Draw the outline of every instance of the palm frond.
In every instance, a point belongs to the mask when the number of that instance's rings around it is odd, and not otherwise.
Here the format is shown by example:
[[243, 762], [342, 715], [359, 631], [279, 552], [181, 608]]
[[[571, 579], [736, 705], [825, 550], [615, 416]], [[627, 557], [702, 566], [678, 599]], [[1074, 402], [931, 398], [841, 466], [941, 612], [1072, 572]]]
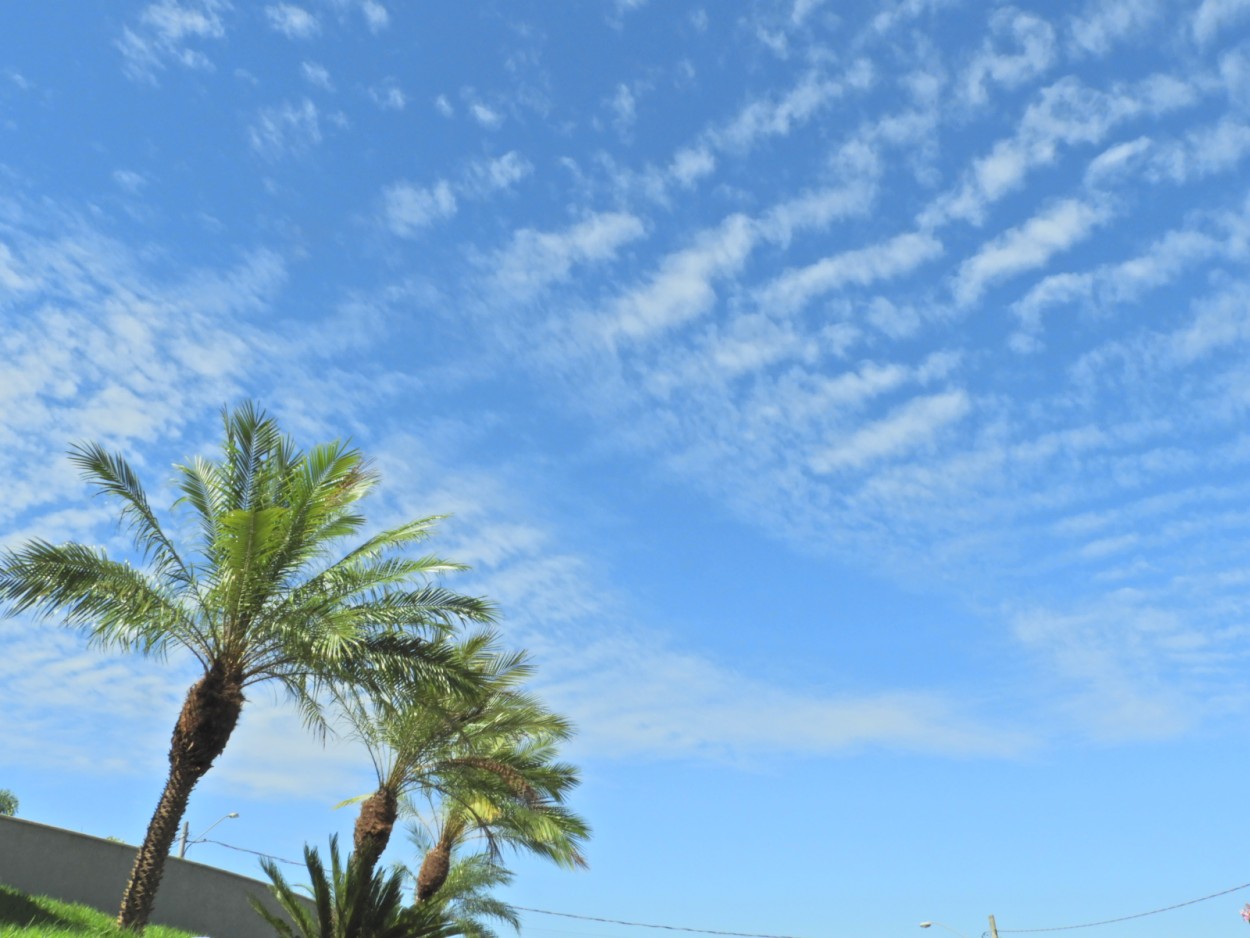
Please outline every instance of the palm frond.
[[0, 596], [14, 612], [32, 611], [43, 617], [59, 616], [67, 624], [85, 629], [93, 642], [101, 646], [161, 654], [171, 642], [178, 641], [202, 656], [204, 649], [197, 625], [177, 601], [135, 567], [109, 559], [103, 552], [78, 544], [53, 545], [43, 540], [34, 540], [15, 550], [6, 552], [0, 560]]
[[403, 878], [400, 871], [386, 873], [366, 870], [352, 854], [344, 860], [339, 853], [337, 836], [331, 836], [329, 849], [330, 867], [328, 872], [316, 849], [306, 846], [304, 852], [316, 914], [315, 920], [272, 860], [262, 861], [262, 868], [271, 882], [271, 893], [294, 922], [295, 929], [251, 898], [252, 906], [281, 938], [448, 938], [459, 933], [453, 920], [440, 908], [404, 907], [402, 898]]
[[194, 582], [193, 570], [183, 561], [174, 545], [166, 535], [151, 508], [139, 479], [123, 457], [109, 453], [96, 443], [80, 443], [71, 447], [70, 458], [94, 487], [101, 493], [117, 498], [123, 502], [122, 521], [128, 523], [137, 550], [154, 563], [155, 573], [187, 586]]

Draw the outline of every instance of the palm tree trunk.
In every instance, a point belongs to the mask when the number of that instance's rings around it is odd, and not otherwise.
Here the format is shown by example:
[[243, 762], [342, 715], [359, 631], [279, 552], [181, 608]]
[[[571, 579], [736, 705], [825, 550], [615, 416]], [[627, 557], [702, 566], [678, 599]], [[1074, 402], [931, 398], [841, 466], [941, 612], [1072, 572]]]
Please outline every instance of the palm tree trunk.
[[376, 865], [387, 845], [397, 818], [398, 803], [395, 793], [385, 786], [380, 786], [362, 805], [354, 827], [354, 852], [358, 861], [367, 871], [367, 878], [371, 877]]
[[449, 874], [451, 857], [452, 839], [444, 835], [425, 856], [419, 871], [417, 881], [417, 901], [423, 902], [431, 898], [441, 889]]
[[237, 723], [244, 701], [240, 675], [227, 673], [218, 661], [189, 690], [173, 733], [169, 755], [170, 769], [165, 787], [136, 858], [122, 901], [117, 920], [119, 928], [141, 931], [148, 921], [168, 856], [192, 790], [223, 750]]

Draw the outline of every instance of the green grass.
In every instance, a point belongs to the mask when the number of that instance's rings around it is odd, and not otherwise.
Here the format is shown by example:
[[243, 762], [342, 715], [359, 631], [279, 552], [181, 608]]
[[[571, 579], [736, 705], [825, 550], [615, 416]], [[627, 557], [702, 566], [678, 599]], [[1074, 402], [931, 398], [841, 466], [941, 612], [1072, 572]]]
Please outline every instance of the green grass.
[[[0, 885], [0, 938], [96, 938], [120, 935], [114, 925], [112, 916], [83, 905], [63, 902], [45, 897], [27, 895], [9, 887]], [[190, 933], [164, 926], [149, 926], [144, 932], [145, 938], [192, 938]]]

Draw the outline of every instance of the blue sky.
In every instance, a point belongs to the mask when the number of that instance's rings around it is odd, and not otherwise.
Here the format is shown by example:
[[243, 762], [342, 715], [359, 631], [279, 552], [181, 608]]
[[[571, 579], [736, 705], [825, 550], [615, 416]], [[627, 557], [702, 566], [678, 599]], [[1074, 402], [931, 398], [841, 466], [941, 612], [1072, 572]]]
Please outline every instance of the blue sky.
[[[377, 524], [446, 511], [438, 549], [474, 568], [455, 584], [501, 603], [508, 641], [535, 652], [541, 693], [581, 727], [570, 754], [585, 770], [577, 804], [596, 828], [588, 872], [570, 874], [523, 862], [508, 898], [521, 905], [593, 916], [787, 935], [909, 935], [926, 918], [975, 936], [991, 911], [1004, 931], [1112, 919], [1242, 883], [1247, 726], [1250, 344], [1250, 1], [1084, 0], [1080, 2], [581, 0], [577, 3], [161, 0], [13, 7], [0, 46], [0, 542], [71, 538], [126, 549], [106, 504], [90, 498], [63, 455], [71, 442], [91, 438], [128, 453], [165, 506], [172, 462], [213, 449], [222, 405], [255, 398], [304, 443], [349, 436], [375, 458], [385, 480], [371, 510]], [[51, 624], [0, 623], [1, 777], [29, 819], [137, 840], [156, 800], [169, 730], [191, 673], [185, 665], [100, 656]], [[330, 805], [369, 789], [368, 763], [347, 745], [316, 746], [263, 690], [187, 816], [231, 844], [290, 858], [353, 820]], [[1146, 938], [1243, 930], [1237, 895], [1089, 932]], [[637, 930], [528, 915], [526, 934], [615, 938]], [[193, 856], [253, 875], [253, 856], [202, 843]]]

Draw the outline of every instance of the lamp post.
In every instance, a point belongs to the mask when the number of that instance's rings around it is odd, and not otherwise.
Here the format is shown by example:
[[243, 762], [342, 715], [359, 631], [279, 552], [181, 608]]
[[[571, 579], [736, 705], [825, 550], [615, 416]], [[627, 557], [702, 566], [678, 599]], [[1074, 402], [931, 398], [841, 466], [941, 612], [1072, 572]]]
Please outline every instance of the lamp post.
[[181, 837], [179, 853], [179, 858], [184, 858], [190, 843], [195, 842], [202, 842], [205, 834], [218, 824], [227, 819], [239, 818], [238, 812], [230, 812], [212, 823], [207, 827], [195, 841], [189, 841], [189, 823], [184, 821]]

